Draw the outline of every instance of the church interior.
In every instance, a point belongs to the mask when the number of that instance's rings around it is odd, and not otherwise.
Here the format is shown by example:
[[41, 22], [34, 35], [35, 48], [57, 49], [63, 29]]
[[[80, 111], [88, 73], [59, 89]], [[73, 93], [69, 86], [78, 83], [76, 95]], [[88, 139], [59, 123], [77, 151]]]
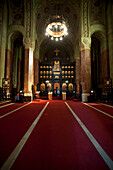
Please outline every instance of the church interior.
[[[0, 123], [0, 166], [1, 170], [16, 169], [62, 170], [105, 169], [113, 169], [113, 134], [113, 67], [113, 4], [112, 0], [59, 0], [1, 0], [0, 3]], [[83, 154], [80, 154], [80, 149]]]
[[[112, 2], [107, 0], [79, 1], [74, 0], [67, 3], [58, 1], [39, 1], [35, 0], [26, 2], [21, 0], [17, 1], [13, 0], [9, 1], [5, 0], [0, 4], [0, 11], [1, 15], [0, 22], [0, 92], [0, 100], [5, 97], [10, 98], [21, 91], [24, 93], [24, 98], [32, 98], [33, 93], [40, 93], [40, 98], [48, 98], [48, 92], [52, 92], [53, 99], [56, 95], [60, 100], [62, 97], [62, 92], [66, 92], [67, 99], [78, 98], [84, 102], [90, 100], [91, 92], [96, 93], [98, 100], [109, 100], [112, 102], [112, 98], [113, 60], [113, 29], [112, 20], [113, 16], [112, 7]], [[54, 23], [58, 23], [63, 25], [55, 25], [59, 27], [56, 29]]]

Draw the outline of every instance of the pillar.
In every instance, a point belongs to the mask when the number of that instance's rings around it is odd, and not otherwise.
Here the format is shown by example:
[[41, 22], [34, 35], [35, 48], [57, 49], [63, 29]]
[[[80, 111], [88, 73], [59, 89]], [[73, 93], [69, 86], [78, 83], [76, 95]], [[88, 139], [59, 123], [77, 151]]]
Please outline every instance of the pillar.
[[88, 100], [88, 96], [90, 95], [91, 85], [91, 54], [90, 50], [91, 42], [90, 33], [89, 29], [90, 27], [89, 8], [89, 0], [83, 0], [82, 3], [82, 7], [81, 5], [82, 9], [81, 22], [81, 38], [80, 55], [81, 72], [80, 74], [81, 76], [81, 83], [80, 87], [83, 89], [81, 89], [82, 95], [81, 94], [82, 100], [83, 102], [87, 102]]
[[90, 49], [91, 39], [89, 38], [83, 38], [82, 41], [83, 43], [82, 44], [81, 53], [80, 51], [81, 59], [80, 63], [81, 65], [81, 80], [82, 96], [82, 100], [83, 102], [87, 102], [88, 100], [88, 96], [90, 95], [91, 87], [91, 53]]
[[34, 66], [34, 49], [31, 47], [25, 47], [25, 55], [24, 59], [25, 57], [24, 64], [24, 95], [27, 96], [31, 96], [32, 94], [32, 86], [34, 83], [34, 72], [33, 68], [34, 70], [33, 64]]

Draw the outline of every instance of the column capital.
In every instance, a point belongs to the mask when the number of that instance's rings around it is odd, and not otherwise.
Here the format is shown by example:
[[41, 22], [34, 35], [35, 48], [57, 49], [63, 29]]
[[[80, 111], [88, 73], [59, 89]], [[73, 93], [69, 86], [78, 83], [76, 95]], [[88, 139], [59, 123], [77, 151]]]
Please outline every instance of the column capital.
[[81, 40], [81, 51], [87, 49], [89, 49], [90, 51], [91, 45], [91, 37], [82, 37]]
[[24, 37], [23, 42], [24, 45], [26, 49], [32, 48], [34, 52], [35, 46], [35, 41], [31, 41], [31, 38], [29, 37]]

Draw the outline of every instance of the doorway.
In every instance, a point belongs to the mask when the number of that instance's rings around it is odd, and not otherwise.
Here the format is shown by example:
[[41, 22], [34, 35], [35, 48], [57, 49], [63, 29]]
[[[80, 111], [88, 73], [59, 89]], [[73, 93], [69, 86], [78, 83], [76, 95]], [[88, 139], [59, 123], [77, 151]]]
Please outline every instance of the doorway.
[[60, 97], [60, 83], [56, 82], [57, 83], [54, 83], [53, 96], [54, 97]]

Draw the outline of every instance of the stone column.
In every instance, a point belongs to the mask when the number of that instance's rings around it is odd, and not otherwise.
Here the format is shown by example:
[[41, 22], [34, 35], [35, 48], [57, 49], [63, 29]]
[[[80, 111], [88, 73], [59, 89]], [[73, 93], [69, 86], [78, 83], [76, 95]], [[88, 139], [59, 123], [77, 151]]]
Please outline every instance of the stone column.
[[83, 0], [82, 3], [82, 9], [81, 24], [82, 28], [81, 26], [81, 47], [80, 51], [81, 61], [81, 83], [80, 87], [83, 89], [81, 89], [82, 93], [82, 100], [83, 102], [87, 102], [88, 100], [88, 96], [90, 95], [91, 85], [91, 56], [90, 52], [91, 40], [89, 32], [90, 23], [88, 22], [90, 21], [89, 14], [89, 0]]
[[24, 64], [24, 95], [27, 96], [31, 96], [32, 94], [32, 86], [34, 83], [34, 69], [33, 71], [34, 67], [34, 43], [29, 41], [31, 40], [26, 38], [24, 40], [25, 49]]
[[25, 49], [25, 53], [24, 62], [24, 93], [28, 93], [29, 92], [28, 89], [28, 76], [29, 72], [28, 74], [29, 70], [28, 71], [29, 67], [29, 49]]
[[32, 2], [29, 0], [28, 0], [24, 3], [26, 3], [26, 15], [25, 13], [26, 17], [26, 34], [23, 40], [23, 43], [25, 47], [25, 52], [24, 69], [24, 95], [27, 96], [32, 96], [32, 86], [34, 83], [34, 69], [33, 71], [34, 67], [34, 46], [33, 37], [32, 22], [33, 18], [32, 17]]
[[83, 44], [82, 42], [81, 55], [80, 53], [81, 57], [81, 79], [82, 95], [82, 100], [83, 102], [87, 102], [88, 100], [88, 96], [90, 95], [91, 85], [91, 58], [90, 47], [91, 39], [89, 38], [83, 38], [82, 40]]

